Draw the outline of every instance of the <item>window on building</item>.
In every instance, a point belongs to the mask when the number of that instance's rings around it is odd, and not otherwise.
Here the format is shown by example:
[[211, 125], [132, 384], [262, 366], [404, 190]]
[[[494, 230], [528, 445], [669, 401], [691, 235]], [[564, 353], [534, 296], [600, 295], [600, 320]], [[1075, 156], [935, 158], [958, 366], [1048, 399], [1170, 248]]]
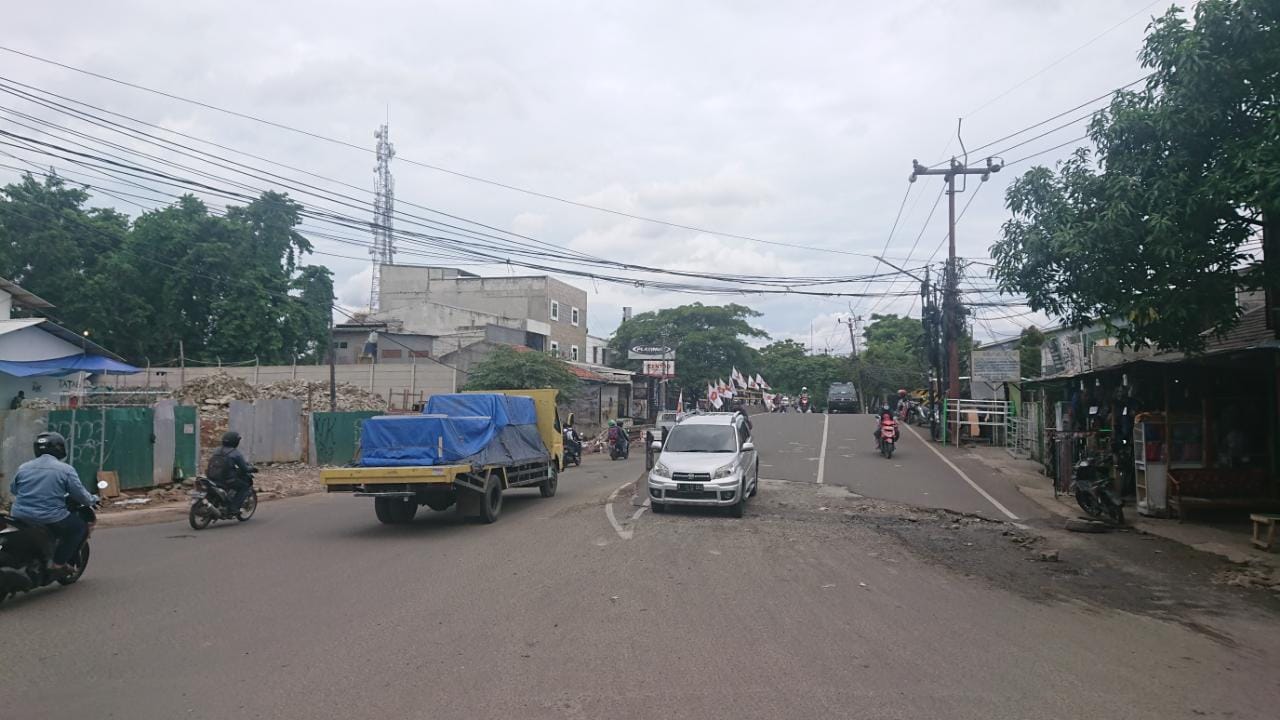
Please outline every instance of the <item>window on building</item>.
[[413, 350], [411, 354], [413, 357], [422, 358], [427, 358], [431, 357], [430, 351], [426, 350]]
[[576, 307], [572, 307], [571, 312], [570, 321], [573, 326], [578, 326], [580, 321], [580, 310]]
[[381, 355], [382, 359], [398, 359], [402, 357], [402, 350], [398, 349], [383, 349]]
[[348, 348], [348, 342], [346, 341], [335, 342], [335, 346], [339, 349], [344, 349]]
[[598, 353], [599, 355], [599, 346], [594, 346], [591, 348], [592, 352], [592, 358], [591, 362], [594, 364], [599, 364]]
[[556, 341], [551, 341], [550, 346], [550, 354], [556, 357], [559, 357], [560, 353], [559, 343]]
[[579, 361], [579, 347], [575, 345], [570, 346], [570, 355], [572, 361]]
[[551, 301], [550, 306], [550, 319], [553, 321], [558, 321], [560, 313], [560, 307], [558, 301]]

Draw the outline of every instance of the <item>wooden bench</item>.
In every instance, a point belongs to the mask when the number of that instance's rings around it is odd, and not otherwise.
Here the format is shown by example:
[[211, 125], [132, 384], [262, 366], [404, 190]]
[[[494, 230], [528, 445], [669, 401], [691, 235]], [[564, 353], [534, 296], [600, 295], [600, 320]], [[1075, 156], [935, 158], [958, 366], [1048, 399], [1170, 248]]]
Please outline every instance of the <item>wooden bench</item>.
[[1169, 471], [1169, 507], [1181, 521], [1188, 510], [1199, 508], [1261, 510], [1280, 509], [1280, 501], [1276, 495], [1266, 471], [1261, 469], [1207, 468], [1203, 469], [1178, 469]]
[[1252, 544], [1256, 547], [1267, 551], [1271, 551], [1276, 537], [1276, 526], [1280, 519], [1280, 514], [1254, 513], [1249, 517], [1253, 523]]

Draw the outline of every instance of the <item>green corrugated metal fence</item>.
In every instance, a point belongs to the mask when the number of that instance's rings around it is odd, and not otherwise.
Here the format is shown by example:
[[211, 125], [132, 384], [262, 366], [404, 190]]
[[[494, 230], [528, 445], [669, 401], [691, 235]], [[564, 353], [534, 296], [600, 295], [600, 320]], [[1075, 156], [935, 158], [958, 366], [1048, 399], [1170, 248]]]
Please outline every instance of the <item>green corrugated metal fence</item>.
[[312, 434], [315, 463], [321, 465], [345, 465], [355, 461], [358, 449], [363, 420], [382, 414], [375, 411], [350, 411], [346, 412], [312, 412]]

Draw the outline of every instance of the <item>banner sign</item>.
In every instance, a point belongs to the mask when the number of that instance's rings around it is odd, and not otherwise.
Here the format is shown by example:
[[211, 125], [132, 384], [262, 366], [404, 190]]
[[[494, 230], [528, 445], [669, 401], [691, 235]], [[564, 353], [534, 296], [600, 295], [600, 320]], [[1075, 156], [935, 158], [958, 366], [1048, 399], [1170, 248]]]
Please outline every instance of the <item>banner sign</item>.
[[674, 361], [652, 360], [644, 360], [642, 373], [648, 376], [663, 377], [667, 378], [675, 376], [674, 366]]
[[971, 357], [971, 383], [979, 382], [998, 383], [1009, 381], [1015, 382], [1019, 380], [1021, 371], [1020, 354], [1016, 348], [1006, 350], [973, 350]]

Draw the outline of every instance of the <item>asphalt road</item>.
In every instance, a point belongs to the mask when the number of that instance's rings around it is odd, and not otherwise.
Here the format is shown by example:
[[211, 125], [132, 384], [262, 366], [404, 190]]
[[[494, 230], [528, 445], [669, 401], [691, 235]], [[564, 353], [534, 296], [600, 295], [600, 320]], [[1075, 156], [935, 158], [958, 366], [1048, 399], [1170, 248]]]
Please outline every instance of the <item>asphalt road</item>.
[[862, 495], [919, 506], [945, 508], [1005, 520], [1020, 520], [1045, 516], [1044, 510], [1020, 494], [1012, 484], [992, 475], [986, 467], [962, 455], [949, 458], [965, 477], [953, 470], [926, 442], [927, 433], [905, 425], [892, 459], [881, 457], [874, 441], [875, 419], [872, 415], [834, 415], [786, 413], [754, 417], [754, 435], [761, 452], [762, 477], [798, 482], [824, 483], [840, 486]]
[[[6, 716], [49, 718], [827, 718], [1077, 718], [1273, 717], [1279, 700], [1277, 616], [1226, 605], [1189, 623], [1111, 609], [1084, 599], [1066, 602], [1038, 598], [1035, 589], [1061, 581], [1010, 544], [1000, 523], [955, 524], [952, 517], [869, 500], [874, 494], [1000, 517], [1000, 512], [911, 436], [891, 462], [870, 453], [869, 416], [830, 417], [826, 451], [821, 446], [823, 416], [757, 417], [755, 434], [767, 481], [741, 521], [711, 512], [674, 512], [660, 517], [631, 506], [628, 485], [642, 470], [641, 454], [622, 464], [595, 457], [563, 476], [555, 499], [514, 491], [494, 526], [458, 522], [451, 513], [423, 513], [411, 527], [379, 526], [367, 499], [322, 495], [265, 503], [251, 522], [192, 532], [183, 522], [107, 529], [94, 534], [92, 567], [78, 585], [21, 597], [0, 608], [0, 702]], [[999, 499], [1004, 491], [989, 478], [972, 478]], [[1009, 510], [1031, 513], [1008, 496]]]

